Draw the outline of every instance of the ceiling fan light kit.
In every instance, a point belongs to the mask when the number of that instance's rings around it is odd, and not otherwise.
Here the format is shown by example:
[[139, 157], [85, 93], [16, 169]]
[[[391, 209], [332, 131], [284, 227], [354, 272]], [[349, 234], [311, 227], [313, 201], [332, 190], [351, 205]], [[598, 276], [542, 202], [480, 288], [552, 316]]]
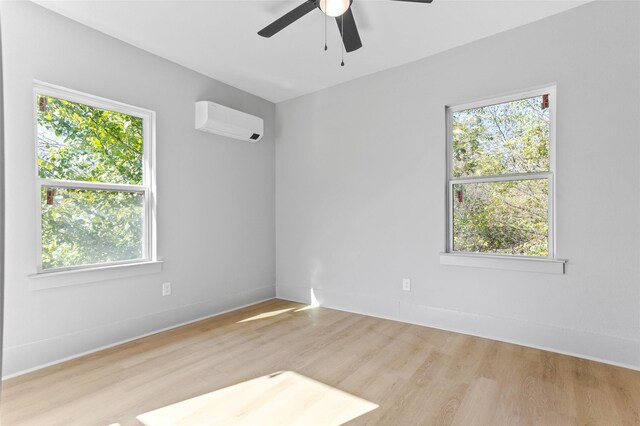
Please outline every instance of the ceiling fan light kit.
[[[307, 0], [302, 4], [295, 8], [264, 28], [258, 32], [258, 35], [269, 38], [317, 8], [327, 16], [335, 19], [337, 23], [346, 52], [352, 52], [362, 47], [362, 44], [353, 13], [351, 9], [352, 0]], [[395, 1], [419, 3], [430, 3], [434, 0], [390, 0]]]
[[350, 0], [319, 0], [319, 6], [320, 10], [328, 16], [334, 18], [342, 15], [349, 9], [350, 5]]

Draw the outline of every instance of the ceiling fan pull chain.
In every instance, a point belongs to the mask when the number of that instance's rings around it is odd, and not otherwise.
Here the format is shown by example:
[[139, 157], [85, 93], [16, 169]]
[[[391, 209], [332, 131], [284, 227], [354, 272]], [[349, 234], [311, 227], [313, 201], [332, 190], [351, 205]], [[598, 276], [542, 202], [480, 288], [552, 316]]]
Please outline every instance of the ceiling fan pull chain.
[[345, 64], [344, 61], [344, 13], [341, 18], [341, 24], [342, 32], [341, 30], [342, 40], [342, 60], [341, 65], [343, 68]]
[[324, 50], [326, 51], [328, 50], [327, 41], [327, 16], [325, 12], [324, 17], [324, 33], [325, 43]]

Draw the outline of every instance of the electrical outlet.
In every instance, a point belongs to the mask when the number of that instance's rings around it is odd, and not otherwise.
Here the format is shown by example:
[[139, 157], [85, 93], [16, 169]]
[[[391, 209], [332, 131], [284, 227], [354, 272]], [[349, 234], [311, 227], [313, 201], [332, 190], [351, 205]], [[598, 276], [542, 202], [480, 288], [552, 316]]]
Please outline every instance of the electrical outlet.
[[411, 291], [411, 283], [410, 279], [404, 278], [402, 281], [402, 289], [405, 291]]
[[162, 284], [162, 296], [167, 296], [171, 295], [171, 283], [169, 282]]

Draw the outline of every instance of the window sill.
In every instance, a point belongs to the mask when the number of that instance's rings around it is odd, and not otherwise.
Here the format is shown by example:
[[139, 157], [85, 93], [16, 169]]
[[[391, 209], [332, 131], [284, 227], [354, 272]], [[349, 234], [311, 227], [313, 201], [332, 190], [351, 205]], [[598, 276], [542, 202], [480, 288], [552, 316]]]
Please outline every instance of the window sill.
[[440, 253], [440, 263], [444, 265], [483, 268], [507, 270], [533, 272], [555, 274], [565, 274], [566, 260], [545, 258], [517, 257], [492, 255], [453, 253]]
[[102, 266], [85, 269], [51, 272], [46, 272], [34, 274], [28, 276], [30, 280], [29, 285], [30, 290], [35, 291], [82, 284], [150, 274], [158, 273], [162, 271], [163, 261], [148, 261], [144, 262]]

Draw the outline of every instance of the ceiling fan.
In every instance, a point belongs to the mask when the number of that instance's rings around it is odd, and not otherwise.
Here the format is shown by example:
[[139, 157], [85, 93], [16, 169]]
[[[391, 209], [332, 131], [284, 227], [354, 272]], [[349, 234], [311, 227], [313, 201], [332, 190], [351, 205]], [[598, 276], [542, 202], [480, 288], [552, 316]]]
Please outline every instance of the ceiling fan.
[[[351, 8], [352, 0], [306, 0], [303, 4], [295, 8], [278, 19], [258, 32], [258, 35], [268, 38], [271, 37], [318, 7], [326, 16], [335, 18], [343, 40], [344, 47], [347, 52], [352, 52], [362, 47], [362, 44]], [[398, 1], [422, 3], [430, 3], [434, 0], [391, 0]]]

